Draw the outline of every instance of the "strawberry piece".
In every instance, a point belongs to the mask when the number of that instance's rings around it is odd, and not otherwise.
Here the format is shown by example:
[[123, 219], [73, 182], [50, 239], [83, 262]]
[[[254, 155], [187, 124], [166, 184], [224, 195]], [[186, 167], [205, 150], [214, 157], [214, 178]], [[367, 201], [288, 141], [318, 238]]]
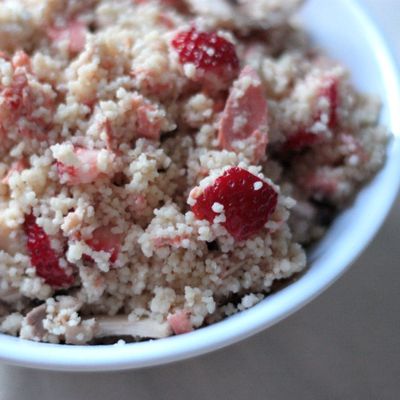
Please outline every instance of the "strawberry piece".
[[322, 140], [321, 135], [311, 133], [304, 130], [300, 130], [295, 134], [290, 136], [287, 140], [284, 145], [284, 151], [299, 151], [312, 146], [321, 142]]
[[35, 216], [33, 214], [25, 215], [24, 230], [27, 237], [27, 248], [31, 259], [31, 263], [35, 268], [38, 276], [42, 277], [46, 283], [54, 287], [68, 287], [72, 285], [74, 281], [73, 276], [68, 274], [59, 264], [59, 258], [56, 252], [52, 249], [49, 237], [41, 227], [37, 225]]
[[[336, 127], [338, 118], [337, 119], [338, 97], [338, 82], [336, 78], [329, 77], [325, 80], [324, 84], [319, 93], [319, 98], [324, 98], [328, 101], [329, 107], [328, 121], [328, 125], [330, 129], [334, 129]], [[320, 119], [322, 115], [318, 115], [318, 119]]]
[[215, 180], [213, 184], [205, 188], [203, 192], [197, 196], [196, 203], [192, 206], [192, 210], [198, 219], [205, 219], [212, 223], [214, 219], [218, 214], [212, 209], [214, 203], [223, 204], [226, 220], [223, 224], [229, 233], [238, 241], [245, 240], [249, 238], [260, 231], [276, 208], [277, 204], [278, 194], [271, 185], [245, 170], [238, 167], [232, 167], [221, 176]]
[[[338, 80], [332, 77], [325, 78], [325, 80], [317, 95], [316, 104], [320, 103], [322, 99], [328, 103], [327, 118], [327, 125], [331, 130], [336, 128], [338, 121], [337, 113], [338, 103]], [[293, 151], [300, 151], [325, 141], [326, 137], [324, 135], [311, 133], [305, 128], [301, 128], [295, 133], [289, 136], [284, 145], [284, 150]], [[313, 116], [312, 125], [322, 120], [323, 111], [316, 109]]]
[[316, 199], [328, 199], [335, 195], [337, 191], [339, 182], [335, 169], [330, 167], [317, 168], [317, 169], [302, 177], [299, 183], [303, 190], [309, 192], [312, 197]]
[[210, 73], [216, 77], [228, 81], [230, 81], [237, 76], [239, 69], [239, 61], [234, 44], [225, 39], [214, 32], [210, 32], [198, 31], [194, 26], [190, 30], [177, 33], [171, 43], [173, 47], [177, 52], [179, 56], [179, 60], [181, 64], [193, 63], [200, 74], [196, 75], [201, 81], [201, 76], [206, 73]]
[[235, 141], [246, 141], [247, 146], [252, 150], [253, 158], [254, 163], [258, 163], [265, 154], [268, 141], [268, 105], [265, 97], [260, 78], [255, 70], [251, 66], [246, 66], [233, 86], [230, 93], [223, 113], [218, 136], [219, 143], [222, 148], [232, 151], [242, 151], [242, 149], [236, 147]]
[[[117, 260], [120, 251], [121, 245], [121, 235], [111, 233], [111, 227], [100, 227], [93, 231], [91, 239], [86, 240], [86, 244], [90, 247], [97, 252], [103, 251], [109, 253], [110, 253], [110, 262], [113, 263]], [[89, 259], [92, 258], [89, 256], [85, 256]]]

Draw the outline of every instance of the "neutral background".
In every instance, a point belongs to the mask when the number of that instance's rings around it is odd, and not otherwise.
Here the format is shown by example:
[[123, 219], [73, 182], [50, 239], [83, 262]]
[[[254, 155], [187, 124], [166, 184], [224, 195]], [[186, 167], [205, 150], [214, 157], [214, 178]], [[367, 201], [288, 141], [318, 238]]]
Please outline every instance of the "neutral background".
[[[163, 367], [135, 372], [87, 374], [41, 372], [0, 365], [0, 400], [61, 400], [124, 399], [137, 400], [180, 399], [235, 400], [292, 400], [334, 399], [347, 400], [400, 400], [400, 245], [399, 240], [400, 198], [381, 232], [368, 249], [343, 278], [311, 304], [293, 316], [274, 327], [251, 339], [219, 352], [189, 361]], [[400, 59], [400, 0], [363, 0], [380, 24]]]

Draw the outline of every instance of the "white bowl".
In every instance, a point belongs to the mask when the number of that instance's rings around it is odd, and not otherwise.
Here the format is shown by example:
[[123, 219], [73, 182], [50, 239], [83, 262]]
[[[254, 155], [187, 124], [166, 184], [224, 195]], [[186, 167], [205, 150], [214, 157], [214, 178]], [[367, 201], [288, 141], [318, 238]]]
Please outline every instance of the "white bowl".
[[81, 346], [54, 345], [27, 341], [5, 335], [0, 335], [0, 360], [13, 364], [43, 369], [81, 371], [130, 369], [158, 365], [191, 357], [218, 349], [248, 337], [274, 324], [294, 312], [317, 296], [344, 272], [367, 245], [382, 224], [396, 196], [400, 183], [400, 85], [395, 63], [381, 35], [371, 20], [356, 0], [337, 0], [333, 1], [309, 0], [301, 14], [301, 18], [317, 44], [321, 45], [330, 55], [342, 61], [352, 72], [352, 80], [359, 89], [379, 95], [383, 101], [382, 121], [394, 134], [388, 148], [387, 161], [384, 167], [371, 183], [360, 192], [353, 205], [339, 216], [327, 234], [310, 255], [310, 267], [303, 276], [297, 281], [266, 299], [254, 307], [213, 325], [184, 335], [153, 341], [123, 345]]

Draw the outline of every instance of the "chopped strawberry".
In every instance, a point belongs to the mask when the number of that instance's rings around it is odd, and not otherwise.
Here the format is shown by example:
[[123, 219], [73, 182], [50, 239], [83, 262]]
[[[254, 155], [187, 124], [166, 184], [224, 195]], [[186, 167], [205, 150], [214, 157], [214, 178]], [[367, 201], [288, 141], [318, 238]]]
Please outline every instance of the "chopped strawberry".
[[52, 249], [49, 237], [41, 227], [37, 225], [35, 216], [33, 214], [25, 215], [24, 230], [27, 237], [27, 248], [31, 259], [31, 263], [35, 268], [38, 276], [42, 277], [46, 283], [54, 287], [68, 287], [72, 285], [74, 281], [73, 276], [68, 274], [60, 265], [59, 261], [59, 257], [56, 252]]
[[[324, 98], [326, 99], [329, 105], [328, 120], [328, 124], [329, 128], [334, 129], [337, 124], [337, 119], [338, 97], [338, 80], [332, 77], [329, 77], [324, 80], [323, 86], [320, 90], [319, 95], [319, 99]], [[320, 114], [317, 118], [321, 118]]]
[[91, 239], [86, 240], [86, 244], [90, 247], [97, 252], [103, 251], [110, 254], [110, 262], [113, 263], [117, 260], [120, 251], [121, 245], [121, 234], [113, 234], [110, 227], [100, 227], [93, 231]]
[[205, 82], [221, 83], [219, 81], [229, 82], [237, 76], [239, 68], [239, 61], [234, 44], [214, 32], [210, 32], [198, 31], [194, 26], [188, 30], [177, 33], [171, 42], [173, 47], [177, 51], [181, 65], [192, 64], [196, 67], [196, 79]]
[[[312, 119], [312, 125], [322, 120], [324, 113], [319, 107], [322, 100], [324, 100], [328, 106], [327, 115], [327, 127], [334, 130], [337, 125], [338, 119], [337, 120], [338, 97], [338, 80], [332, 77], [326, 77], [322, 83], [315, 100], [316, 107], [314, 111], [314, 115]], [[317, 144], [324, 142], [326, 138], [323, 134], [315, 134], [309, 131], [307, 127], [302, 127], [295, 133], [289, 136], [283, 147], [284, 150], [293, 151], [300, 151], [306, 148], [311, 147]]]
[[287, 140], [284, 145], [284, 150], [289, 151], [299, 151], [306, 148], [310, 147], [321, 142], [322, 140], [321, 135], [316, 134], [303, 130], [301, 130], [296, 133], [290, 136]]
[[277, 201], [278, 197], [277, 193], [271, 185], [245, 170], [238, 167], [232, 167], [221, 176], [215, 180], [215, 182], [196, 195], [196, 203], [192, 206], [192, 210], [198, 219], [205, 219], [212, 223], [214, 219], [218, 214], [212, 210], [214, 203], [218, 203], [222, 205], [226, 220], [223, 224], [229, 233], [238, 241], [245, 240], [257, 233], [262, 229], [277, 206]]
[[57, 170], [60, 177], [65, 180], [66, 183], [70, 185], [86, 184], [94, 182], [98, 177], [102, 175], [102, 171], [98, 167], [97, 161], [100, 150], [79, 148], [75, 148], [74, 153], [77, 159], [77, 165], [66, 165], [59, 161], [56, 162]]
[[311, 196], [317, 199], [324, 199], [329, 198], [335, 195], [337, 191], [338, 187], [338, 179], [334, 168], [326, 167], [322, 167], [316, 169], [300, 179], [299, 184], [303, 189], [309, 192]]
[[261, 81], [256, 71], [251, 66], [246, 66], [242, 71], [238, 79], [234, 84], [227, 101], [223, 114], [218, 135], [219, 144], [224, 149], [236, 151], [243, 151], [237, 147], [235, 141], [246, 141], [246, 145], [252, 150], [253, 156], [253, 160], [256, 164], [265, 154], [268, 141], [268, 124], [267, 103], [262, 86]]
[[179, 310], [181, 311], [176, 311], [175, 313], [168, 315], [167, 320], [173, 332], [177, 335], [187, 333], [193, 331], [193, 327], [191, 322], [189, 313], [188, 312], [184, 310]]
[[76, 54], [80, 52], [84, 49], [86, 40], [86, 27], [84, 23], [75, 20], [69, 22], [63, 27], [55, 27], [55, 26], [47, 28], [47, 34], [52, 41], [57, 42], [65, 40], [68, 40], [68, 49], [71, 54]]

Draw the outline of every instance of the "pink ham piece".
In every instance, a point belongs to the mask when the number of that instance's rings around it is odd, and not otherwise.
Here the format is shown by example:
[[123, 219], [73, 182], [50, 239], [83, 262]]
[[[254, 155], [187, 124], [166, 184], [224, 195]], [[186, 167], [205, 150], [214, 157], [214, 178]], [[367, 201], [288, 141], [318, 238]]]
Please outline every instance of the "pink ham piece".
[[144, 104], [139, 106], [137, 110], [137, 132], [140, 137], [152, 140], [159, 140], [161, 131], [161, 122], [160, 118], [156, 114], [156, 110], [155, 106], [148, 104]]
[[87, 184], [95, 181], [98, 177], [102, 175], [102, 171], [100, 171], [97, 164], [97, 158], [100, 150], [80, 148], [78, 147], [73, 150], [78, 160], [78, 165], [66, 165], [61, 162], [57, 161], [56, 165], [59, 176], [69, 185]]
[[246, 143], [246, 147], [252, 149], [253, 158], [253, 162], [258, 163], [265, 154], [268, 141], [268, 107], [260, 79], [256, 71], [251, 66], [246, 66], [241, 72], [238, 79], [234, 83], [224, 109], [218, 135], [218, 140], [221, 147], [228, 150], [238, 152], [242, 151], [241, 147], [238, 142], [242, 141]]
[[52, 41], [57, 42], [64, 40], [68, 40], [68, 49], [71, 54], [76, 54], [80, 52], [84, 49], [86, 41], [86, 27], [84, 23], [77, 21], [72, 20], [63, 27], [51, 27], [47, 29], [47, 35]]
[[2, 178], [1, 183], [6, 184], [8, 184], [9, 180], [9, 179], [14, 172], [20, 172], [27, 168], [27, 164], [25, 160], [23, 159], [22, 159], [12, 163], [6, 175]]
[[177, 335], [190, 332], [194, 329], [190, 320], [190, 316], [188, 312], [184, 310], [179, 310], [181, 311], [176, 311], [175, 313], [171, 314], [167, 317], [167, 320], [173, 332]]

